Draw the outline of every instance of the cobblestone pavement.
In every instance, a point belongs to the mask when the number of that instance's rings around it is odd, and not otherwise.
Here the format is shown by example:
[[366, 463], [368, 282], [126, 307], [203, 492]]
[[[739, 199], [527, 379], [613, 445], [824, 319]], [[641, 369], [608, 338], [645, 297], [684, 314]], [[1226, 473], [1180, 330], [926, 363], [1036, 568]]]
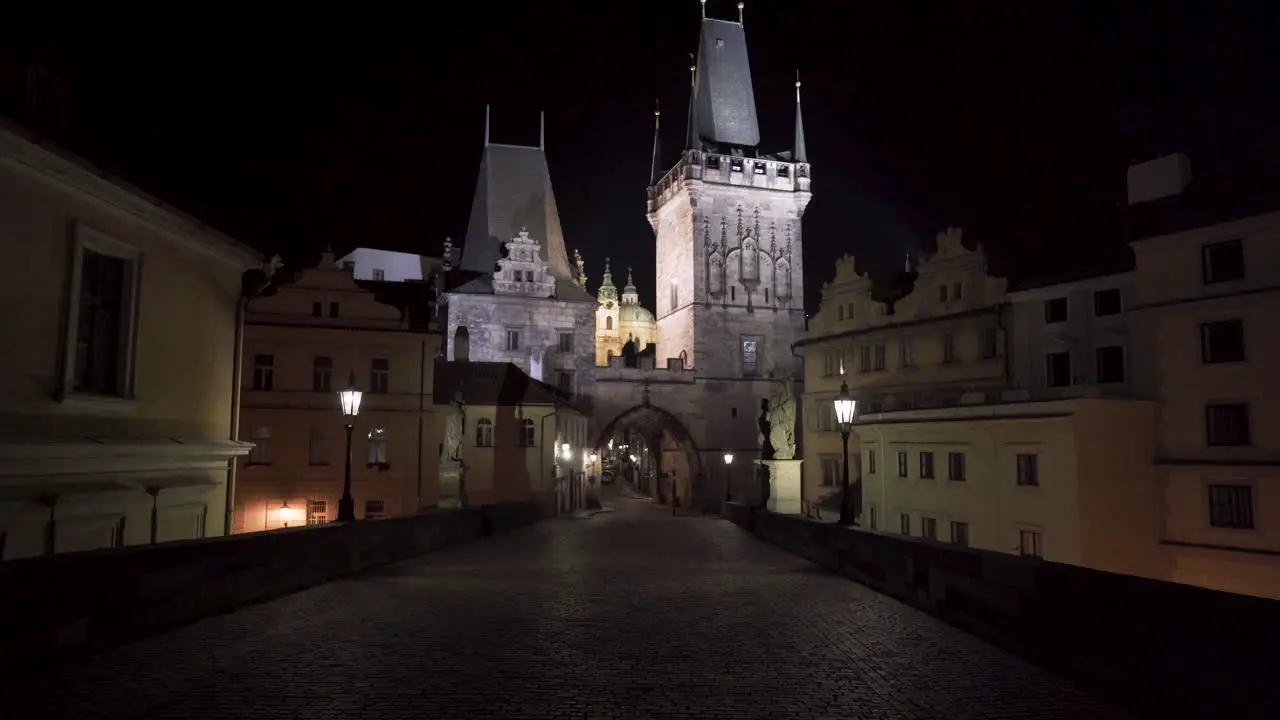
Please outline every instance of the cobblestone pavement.
[[775, 549], [719, 519], [679, 518], [636, 501], [614, 498], [615, 511], [584, 520], [551, 521], [207, 620], [44, 673], [0, 698], [0, 718], [150, 719], [409, 718], [759, 719], [880, 718], [1117, 718], [1122, 717], [1056, 677], [910, 608]]

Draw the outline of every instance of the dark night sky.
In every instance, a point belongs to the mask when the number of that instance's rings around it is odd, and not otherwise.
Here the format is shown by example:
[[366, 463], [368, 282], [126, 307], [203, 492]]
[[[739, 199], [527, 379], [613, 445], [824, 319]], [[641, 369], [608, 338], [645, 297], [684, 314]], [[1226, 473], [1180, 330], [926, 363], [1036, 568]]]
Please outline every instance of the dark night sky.
[[[494, 104], [494, 142], [536, 144], [539, 109], [547, 112], [548, 154], [568, 244], [582, 249], [594, 285], [605, 253], [619, 266], [634, 264], [643, 296], [652, 303], [653, 239], [643, 215], [655, 96], [665, 110], [664, 161], [670, 165], [679, 149], [687, 100], [687, 53], [696, 50], [698, 6], [694, 0], [640, 2], [474, 3], [443, 5], [311, 3], [287, 11], [218, 3], [215, 10], [191, 5], [167, 13], [110, 6], [132, 22], [68, 14], [8, 25], [2, 37], [11, 48], [62, 41], [77, 96], [71, 148], [254, 246], [295, 254], [367, 245], [435, 254], [446, 236], [463, 237], [481, 149], [484, 106]], [[1178, 149], [1190, 154], [1196, 177], [1225, 168], [1269, 178], [1280, 151], [1276, 9], [1269, 2], [1074, 2], [1070, 1], [866, 3], [755, 0], [746, 4], [746, 25], [766, 151], [790, 148], [794, 71], [801, 70], [815, 198], [804, 221], [810, 307], [834, 257], [847, 251], [877, 261], [898, 262], [904, 250], [930, 249], [935, 232], [952, 223], [1024, 268], [1049, 265], [1120, 237], [1113, 224], [1128, 161]], [[734, 0], [710, 0], [711, 16], [734, 18]]]

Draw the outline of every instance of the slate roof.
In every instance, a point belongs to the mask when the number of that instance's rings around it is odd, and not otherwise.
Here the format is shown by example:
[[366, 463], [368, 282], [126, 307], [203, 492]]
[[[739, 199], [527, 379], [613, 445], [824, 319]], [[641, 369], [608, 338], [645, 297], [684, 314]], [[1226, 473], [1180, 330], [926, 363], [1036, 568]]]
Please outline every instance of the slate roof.
[[497, 261], [503, 257], [505, 245], [524, 228], [541, 244], [540, 255], [550, 264], [552, 273], [558, 278], [571, 279], [572, 275], [545, 154], [540, 148], [493, 144], [489, 144], [484, 149], [471, 212], [464, 241], [460, 266], [463, 270], [480, 273], [489, 273], [495, 270]]
[[714, 144], [756, 148], [761, 142], [744, 28], [737, 22], [703, 18], [701, 28], [695, 80], [695, 96], [693, 124], [700, 139]]
[[461, 391], [465, 405], [565, 405], [578, 410], [582, 409], [572, 396], [551, 385], [532, 378], [514, 364], [498, 362], [452, 362], [437, 360], [433, 375], [433, 404], [446, 405], [450, 403], [456, 391]]

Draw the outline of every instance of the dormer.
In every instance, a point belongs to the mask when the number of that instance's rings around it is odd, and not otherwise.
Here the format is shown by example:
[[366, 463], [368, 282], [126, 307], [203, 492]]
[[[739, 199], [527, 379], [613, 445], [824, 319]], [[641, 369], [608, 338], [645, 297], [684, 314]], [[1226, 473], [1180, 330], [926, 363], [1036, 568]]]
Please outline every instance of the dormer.
[[555, 280], [551, 273], [549, 264], [540, 257], [540, 243], [529, 236], [528, 230], [522, 229], [517, 237], [506, 243], [506, 257], [497, 261], [498, 267], [493, 276], [493, 285], [495, 294], [518, 295], [543, 298], [552, 297], [555, 292]]

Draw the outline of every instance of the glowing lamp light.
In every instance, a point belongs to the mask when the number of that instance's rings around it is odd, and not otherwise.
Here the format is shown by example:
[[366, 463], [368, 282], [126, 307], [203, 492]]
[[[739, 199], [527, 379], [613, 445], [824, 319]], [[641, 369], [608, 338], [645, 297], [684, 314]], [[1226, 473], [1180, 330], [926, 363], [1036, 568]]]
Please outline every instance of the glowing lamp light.
[[594, 453], [593, 452], [590, 456], [590, 460], [593, 464], [594, 463], [598, 460], [598, 454]]
[[842, 382], [841, 391], [834, 401], [834, 406], [837, 422], [841, 427], [842, 431], [847, 432], [856, 412], [856, 401], [850, 396], [847, 384]]
[[733, 462], [734, 456], [733, 452], [726, 452], [723, 456], [724, 464], [727, 466]]
[[572, 455], [571, 448], [569, 443], [563, 443], [561, 449], [562, 458], [565, 460], [570, 460]]
[[278, 516], [278, 520], [282, 523], [284, 527], [288, 527], [291, 522], [298, 522], [302, 520], [303, 513], [300, 509], [290, 507], [286, 500], [277, 511]]
[[634, 463], [638, 462], [638, 458], [637, 456], [633, 454], [634, 455], [630, 455], [630, 460]]
[[355, 381], [354, 372], [352, 372], [349, 379], [348, 387], [338, 393], [341, 404], [342, 412], [345, 417], [353, 418], [358, 415], [362, 398], [362, 392], [356, 388]]
[[614, 447], [614, 440], [610, 439], [608, 443], [608, 449], [612, 451]]

